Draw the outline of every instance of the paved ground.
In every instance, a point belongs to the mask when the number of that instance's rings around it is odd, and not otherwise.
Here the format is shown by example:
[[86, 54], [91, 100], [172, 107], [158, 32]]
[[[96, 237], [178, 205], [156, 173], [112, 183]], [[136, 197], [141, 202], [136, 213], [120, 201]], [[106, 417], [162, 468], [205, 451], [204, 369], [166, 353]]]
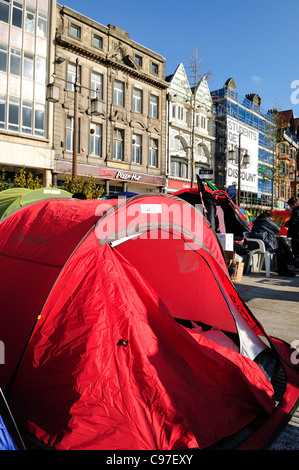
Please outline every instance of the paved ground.
[[[271, 272], [271, 277], [266, 279], [265, 272], [257, 273], [251, 273], [242, 277], [241, 283], [235, 285], [239, 294], [246, 303], [254, 315], [263, 326], [267, 334], [285, 340], [290, 344], [294, 341], [299, 341], [299, 271], [298, 269], [296, 277], [286, 277], [278, 276], [275, 272]], [[268, 450], [299, 450], [299, 407], [289, 423]]]

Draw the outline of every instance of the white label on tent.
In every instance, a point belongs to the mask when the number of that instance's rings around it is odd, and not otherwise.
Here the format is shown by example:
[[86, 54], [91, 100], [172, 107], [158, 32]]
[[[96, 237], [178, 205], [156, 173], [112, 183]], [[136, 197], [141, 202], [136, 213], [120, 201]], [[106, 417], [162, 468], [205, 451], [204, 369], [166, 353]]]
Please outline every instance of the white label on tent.
[[43, 191], [45, 195], [46, 194], [59, 194], [62, 192], [59, 190], [47, 189]]
[[162, 213], [162, 208], [161, 204], [141, 204], [141, 212], [144, 213]]

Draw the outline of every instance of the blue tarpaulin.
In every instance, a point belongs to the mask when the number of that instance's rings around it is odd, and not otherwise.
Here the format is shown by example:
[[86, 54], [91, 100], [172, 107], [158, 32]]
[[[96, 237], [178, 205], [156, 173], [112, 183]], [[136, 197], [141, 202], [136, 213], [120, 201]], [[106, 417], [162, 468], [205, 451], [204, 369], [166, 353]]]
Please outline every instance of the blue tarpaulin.
[[0, 417], [0, 450], [18, 450], [11, 437], [5, 425], [1, 416]]

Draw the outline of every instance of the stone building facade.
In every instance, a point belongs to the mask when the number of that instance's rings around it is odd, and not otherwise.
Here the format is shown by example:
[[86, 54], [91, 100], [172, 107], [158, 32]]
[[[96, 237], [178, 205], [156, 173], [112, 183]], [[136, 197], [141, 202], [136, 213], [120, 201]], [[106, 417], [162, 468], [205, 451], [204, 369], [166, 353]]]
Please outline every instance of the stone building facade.
[[296, 181], [298, 177], [297, 164], [297, 160], [299, 152], [298, 137], [298, 130], [292, 110], [286, 110], [282, 111], [272, 110], [276, 120], [277, 132], [277, 164], [276, 187], [276, 198], [277, 208], [283, 211], [289, 198], [295, 196], [296, 198], [298, 193]]
[[[49, 99], [53, 101], [54, 131], [53, 137], [55, 153], [55, 180], [60, 181], [66, 175], [71, 175], [76, 161], [76, 175], [92, 176], [98, 183], [104, 183], [106, 193], [125, 191], [140, 193], [151, 191], [163, 191], [165, 186], [166, 121], [166, 93], [168, 85], [165, 80], [165, 59], [160, 55], [131, 40], [128, 33], [113, 25], [104, 26], [64, 6], [57, 5], [54, 72], [49, 89]], [[74, 131], [77, 127], [77, 141], [74, 140]], [[60, 94], [53, 98], [55, 92]]]

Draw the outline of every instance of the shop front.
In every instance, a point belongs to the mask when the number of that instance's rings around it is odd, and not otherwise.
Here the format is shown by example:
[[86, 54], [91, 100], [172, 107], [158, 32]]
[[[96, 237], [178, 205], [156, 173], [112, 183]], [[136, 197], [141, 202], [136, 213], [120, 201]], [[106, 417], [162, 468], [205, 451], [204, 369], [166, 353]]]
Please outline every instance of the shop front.
[[[117, 168], [105, 167], [101, 167], [94, 165], [80, 164], [79, 162], [77, 169], [78, 176], [92, 177], [100, 184], [104, 184], [105, 194], [108, 195], [117, 192], [131, 192], [139, 194], [142, 194], [150, 192], [165, 192], [166, 182], [166, 177], [164, 176], [133, 172]], [[55, 172], [57, 180], [59, 181], [64, 179], [65, 175], [72, 175], [72, 163], [70, 162], [57, 160], [55, 164]]]

